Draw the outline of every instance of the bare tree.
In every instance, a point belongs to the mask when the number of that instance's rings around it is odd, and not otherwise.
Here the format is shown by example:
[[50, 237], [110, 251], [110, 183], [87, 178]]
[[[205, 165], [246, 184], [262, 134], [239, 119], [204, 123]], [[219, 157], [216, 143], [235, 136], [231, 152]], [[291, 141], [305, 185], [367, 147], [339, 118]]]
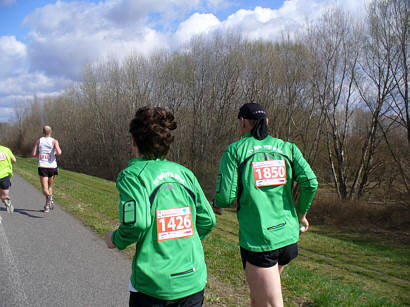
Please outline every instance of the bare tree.
[[[372, 8], [376, 16], [378, 10], [383, 10], [382, 15], [380, 12], [382, 26], [391, 29], [387, 35], [391, 36], [392, 46], [385, 45], [393, 50], [388, 53], [389, 66], [394, 68], [393, 76], [395, 87], [389, 94], [391, 98], [386, 101], [390, 104], [390, 111], [385, 115], [386, 119], [383, 124], [379, 121], [379, 126], [384, 138], [390, 153], [396, 164], [403, 182], [408, 193], [410, 189], [408, 181], [408, 167], [407, 163], [410, 146], [410, 128], [409, 117], [408, 94], [408, 65], [407, 61], [408, 55], [409, 7], [408, 1], [394, 0], [393, 1], [376, 3]], [[404, 128], [407, 132], [407, 146], [394, 146], [390, 138], [390, 130], [399, 130]]]
[[324, 114], [325, 122], [325, 131], [329, 163], [333, 179], [339, 198], [348, 199], [348, 182], [351, 178], [351, 174], [347, 173], [346, 162], [346, 142], [348, 141], [349, 125], [353, 107], [357, 101], [355, 95], [354, 81], [357, 70], [357, 62], [359, 57], [360, 45], [359, 35], [351, 19], [339, 9], [335, 9], [324, 14], [320, 22], [313, 26], [307, 37], [309, 49], [314, 59], [314, 63], [312, 79], [313, 87], [316, 93], [314, 96], [321, 104], [320, 119]]
[[363, 74], [363, 78], [356, 78], [355, 82], [361, 97], [368, 109], [372, 115], [371, 121], [365, 144], [362, 148], [362, 152], [360, 166], [357, 170], [351, 193], [352, 197], [356, 192], [359, 199], [362, 196], [366, 189], [370, 175], [380, 163], [373, 161], [376, 148], [378, 141], [378, 131], [380, 120], [391, 111], [391, 105], [389, 101], [393, 92], [397, 86], [395, 80], [398, 70], [398, 59], [400, 52], [395, 46], [395, 32], [390, 22], [388, 10], [388, 1], [373, 1], [369, 8], [367, 22], [367, 33], [364, 48], [365, 51], [359, 63]]

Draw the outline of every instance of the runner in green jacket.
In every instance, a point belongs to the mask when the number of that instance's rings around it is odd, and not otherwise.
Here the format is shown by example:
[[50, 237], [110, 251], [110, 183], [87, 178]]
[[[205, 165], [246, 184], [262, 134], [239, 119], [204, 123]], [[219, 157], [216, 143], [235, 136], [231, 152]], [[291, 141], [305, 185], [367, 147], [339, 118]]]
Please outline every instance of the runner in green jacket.
[[[241, 107], [238, 117], [243, 138], [228, 146], [221, 160], [217, 183], [214, 207], [225, 208], [237, 203], [237, 215], [239, 223], [239, 242], [244, 269], [251, 292], [252, 306], [283, 306], [283, 302], [280, 283], [280, 275], [284, 266], [297, 256], [297, 242], [299, 238], [299, 231], [304, 232], [308, 230], [309, 224], [306, 215], [317, 189], [318, 183], [315, 175], [297, 147], [293, 144], [269, 136], [267, 127], [268, 121], [264, 108], [256, 103], [248, 103]], [[296, 207], [292, 197], [292, 189], [294, 181], [298, 183], [300, 188], [300, 196]]]
[[136, 242], [136, 252], [133, 259], [130, 283], [130, 306], [168, 306], [167, 304], [174, 303], [178, 306], [202, 306], [204, 290], [207, 278], [206, 266], [201, 241], [212, 229], [215, 223], [215, 216], [196, 178], [191, 171], [178, 164], [164, 159], [173, 140], [170, 131], [176, 128], [173, 115], [161, 108], [140, 108], [129, 126], [132, 135], [134, 152], [137, 158], [131, 160], [128, 167], [119, 174], [117, 181], [117, 187], [120, 197], [119, 209], [121, 225], [112, 233], [107, 233], [106, 239], [108, 247], [116, 247], [121, 250]]

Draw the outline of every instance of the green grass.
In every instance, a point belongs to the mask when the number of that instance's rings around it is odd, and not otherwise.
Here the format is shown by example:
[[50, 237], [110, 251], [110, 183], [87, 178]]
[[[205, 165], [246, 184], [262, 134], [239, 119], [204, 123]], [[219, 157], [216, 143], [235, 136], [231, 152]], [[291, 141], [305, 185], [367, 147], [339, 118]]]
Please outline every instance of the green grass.
[[[286, 306], [410, 306], [410, 249], [405, 244], [377, 238], [373, 235], [329, 226], [312, 226], [310, 231], [302, 235], [299, 244], [299, 256], [284, 271], [282, 275], [283, 293]], [[223, 216], [217, 216], [217, 223], [214, 230], [203, 242], [208, 269], [208, 281], [205, 306], [249, 306], [249, 294], [240, 259], [237, 234], [238, 224], [234, 212], [226, 210]], [[55, 194], [57, 202], [65, 209], [99, 234], [112, 230], [119, 224], [117, 209], [118, 197], [114, 182], [60, 169], [55, 185]], [[16, 172], [39, 189], [40, 189], [36, 163], [33, 159], [18, 158], [15, 168]], [[131, 256], [133, 248], [129, 247], [126, 252]]]

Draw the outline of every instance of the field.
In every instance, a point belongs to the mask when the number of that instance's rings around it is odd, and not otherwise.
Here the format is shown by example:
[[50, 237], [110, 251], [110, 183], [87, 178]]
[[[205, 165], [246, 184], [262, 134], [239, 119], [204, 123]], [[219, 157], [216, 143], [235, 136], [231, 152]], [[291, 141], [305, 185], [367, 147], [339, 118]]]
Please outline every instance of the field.
[[[282, 276], [284, 298], [286, 306], [410, 306], [410, 250], [405, 241], [396, 238], [393, 233], [378, 234], [333, 226], [313, 225], [308, 232], [302, 235], [299, 244], [299, 257], [286, 268]], [[208, 284], [205, 294], [205, 306], [249, 306], [249, 294], [241, 264], [237, 237], [238, 225], [235, 212], [226, 210], [223, 216], [217, 216], [217, 222], [213, 231], [203, 242], [208, 268]], [[113, 182], [90, 176], [60, 169], [60, 173], [56, 180], [55, 192], [56, 202], [100, 235], [115, 228], [119, 222], [117, 215], [118, 195]], [[35, 159], [18, 157], [15, 167], [15, 172], [40, 189]], [[125, 252], [131, 257], [134, 249], [130, 246]]]

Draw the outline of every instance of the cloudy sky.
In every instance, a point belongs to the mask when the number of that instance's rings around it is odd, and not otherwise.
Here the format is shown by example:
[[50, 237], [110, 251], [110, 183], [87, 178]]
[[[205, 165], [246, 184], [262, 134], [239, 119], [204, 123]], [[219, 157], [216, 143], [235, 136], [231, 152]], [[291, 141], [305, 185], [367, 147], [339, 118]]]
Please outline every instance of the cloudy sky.
[[357, 15], [363, 10], [362, 0], [264, 0], [260, 1], [244, 0], [82, 0], [76, 1], [24, 0], [0, 0], [0, 122], [12, 121], [14, 116], [13, 106], [15, 102], [32, 99], [33, 95], [40, 97], [57, 94], [72, 82], [80, 80], [83, 66], [108, 57], [123, 58], [132, 52], [147, 55], [158, 49], [173, 50], [195, 35], [211, 33], [216, 30], [223, 31], [228, 29], [238, 31], [250, 39], [260, 39], [273, 40], [278, 39], [283, 31], [289, 32], [304, 26], [307, 20], [314, 21], [329, 7], [337, 5]]

